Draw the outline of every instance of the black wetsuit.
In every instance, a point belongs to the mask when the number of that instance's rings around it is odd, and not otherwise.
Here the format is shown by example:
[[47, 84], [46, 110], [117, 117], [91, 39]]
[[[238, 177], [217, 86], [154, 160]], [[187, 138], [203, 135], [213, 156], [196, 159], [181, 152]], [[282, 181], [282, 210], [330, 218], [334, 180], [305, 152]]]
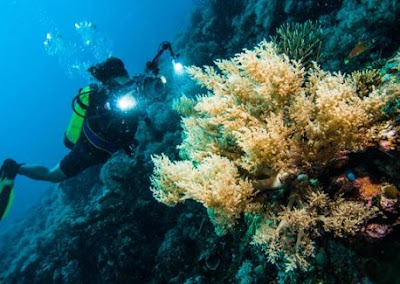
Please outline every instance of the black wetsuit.
[[[131, 146], [135, 143], [134, 137], [138, 126], [139, 121], [145, 118], [145, 113], [144, 98], [137, 98], [138, 104], [135, 108], [129, 112], [124, 113], [113, 107], [116, 99], [116, 94], [123, 90], [120, 88], [106, 89], [97, 85], [91, 85], [91, 92], [89, 98], [89, 107], [86, 113], [85, 122], [95, 134], [110, 143], [113, 147], [107, 151], [99, 148], [83, 131], [80, 137], [70, 153], [65, 156], [60, 163], [60, 168], [67, 177], [71, 177], [76, 175], [91, 166], [104, 163], [109, 159], [112, 153], [120, 149], [125, 149], [128, 154]], [[106, 107], [107, 103], [110, 107]]]

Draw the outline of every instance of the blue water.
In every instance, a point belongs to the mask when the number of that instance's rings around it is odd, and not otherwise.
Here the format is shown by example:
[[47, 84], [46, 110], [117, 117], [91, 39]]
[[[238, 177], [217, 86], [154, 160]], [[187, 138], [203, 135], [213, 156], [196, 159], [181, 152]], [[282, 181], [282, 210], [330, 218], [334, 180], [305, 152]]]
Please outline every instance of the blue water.
[[[166, 40], [173, 41], [174, 37], [188, 25], [189, 13], [193, 7], [192, 1], [172, 0], [167, 1], [155, 0], [134, 1], [130, 0], [65, 0], [61, 1], [39, 0], [1, 0], [0, 5], [0, 56], [1, 60], [0, 77], [1, 98], [0, 109], [0, 160], [10, 157], [20, 162], [39, 164], [51, 167], [57, 164], [67, 152], [62, 142], [65, 129], [71, 113], [71, 101], [78, 89], [89, 82], [84, 70], [87, 63], [94, 63], [108, 54], [120, 57], [125, 62], [127, 69], [131, 75], [143, 72], [146, 62], [154, 56], [161, 41]], [[0, 232], [15, 219], [22, 218], [29, 213], [29, 209], [43, 194], [50, 184], [43, 182], [32, 181], [22, 177], [17, 177], [15, 202], [8, 217], [0, 223]], [[75, 28], [75, 23], [86, 22], [96, 28], [84, 30]], [[55, 44], [50, 50], [44, 43], [48, 33]], [[91, 40], [88, 45], [84, 42]]]

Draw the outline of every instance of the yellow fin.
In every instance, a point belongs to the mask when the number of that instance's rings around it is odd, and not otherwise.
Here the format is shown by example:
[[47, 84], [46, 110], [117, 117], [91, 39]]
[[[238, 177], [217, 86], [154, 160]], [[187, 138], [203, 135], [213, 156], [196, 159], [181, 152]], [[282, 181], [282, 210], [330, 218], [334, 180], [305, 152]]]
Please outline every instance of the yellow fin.
[[0, 220], [4, 219], [8, 214], [10, 210], [13, 203], [15, 194], [14, 192], [14, 188], [12, 188], [10, 194], [7, 206], [3, 214], [0, 218]]

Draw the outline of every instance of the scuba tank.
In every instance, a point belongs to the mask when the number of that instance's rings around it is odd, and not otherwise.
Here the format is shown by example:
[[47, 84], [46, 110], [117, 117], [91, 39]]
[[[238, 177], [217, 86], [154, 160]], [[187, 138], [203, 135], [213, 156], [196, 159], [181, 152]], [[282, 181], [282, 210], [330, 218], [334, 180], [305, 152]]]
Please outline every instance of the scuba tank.
[[64, 140], [64, 144], [67, 148], [72, 149], [80, 137], [81, 135], [83, 124], [85, 118], [86, 112], [89, 106], [89, 96], [91, 92], [90, 86], [87, 86], [79, 91], [79, 93], [72, 101], [72, 105], [73, 113], [70, 119], [65, 135]]

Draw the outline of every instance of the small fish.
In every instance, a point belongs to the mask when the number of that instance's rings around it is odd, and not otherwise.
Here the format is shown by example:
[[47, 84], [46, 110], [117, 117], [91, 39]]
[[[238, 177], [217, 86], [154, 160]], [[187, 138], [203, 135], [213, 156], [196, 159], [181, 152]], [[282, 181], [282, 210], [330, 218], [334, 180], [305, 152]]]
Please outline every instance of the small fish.
[[345, 60], [344, 59], [345, 64], [348, 64], [350, 59], [351, 59], [360, 55], [367, 51], [374, 45], [375, 41], [375, 39], [370, 39], [372, 40], [367, 40], [356, 43], [356, 44], [351, 51], [347, 56]]
[[356, 177], [355, 173], [350, 169], [346, 170], [346, 176], [348, 179], [348, 180], [352, 182], [355, 181]]

